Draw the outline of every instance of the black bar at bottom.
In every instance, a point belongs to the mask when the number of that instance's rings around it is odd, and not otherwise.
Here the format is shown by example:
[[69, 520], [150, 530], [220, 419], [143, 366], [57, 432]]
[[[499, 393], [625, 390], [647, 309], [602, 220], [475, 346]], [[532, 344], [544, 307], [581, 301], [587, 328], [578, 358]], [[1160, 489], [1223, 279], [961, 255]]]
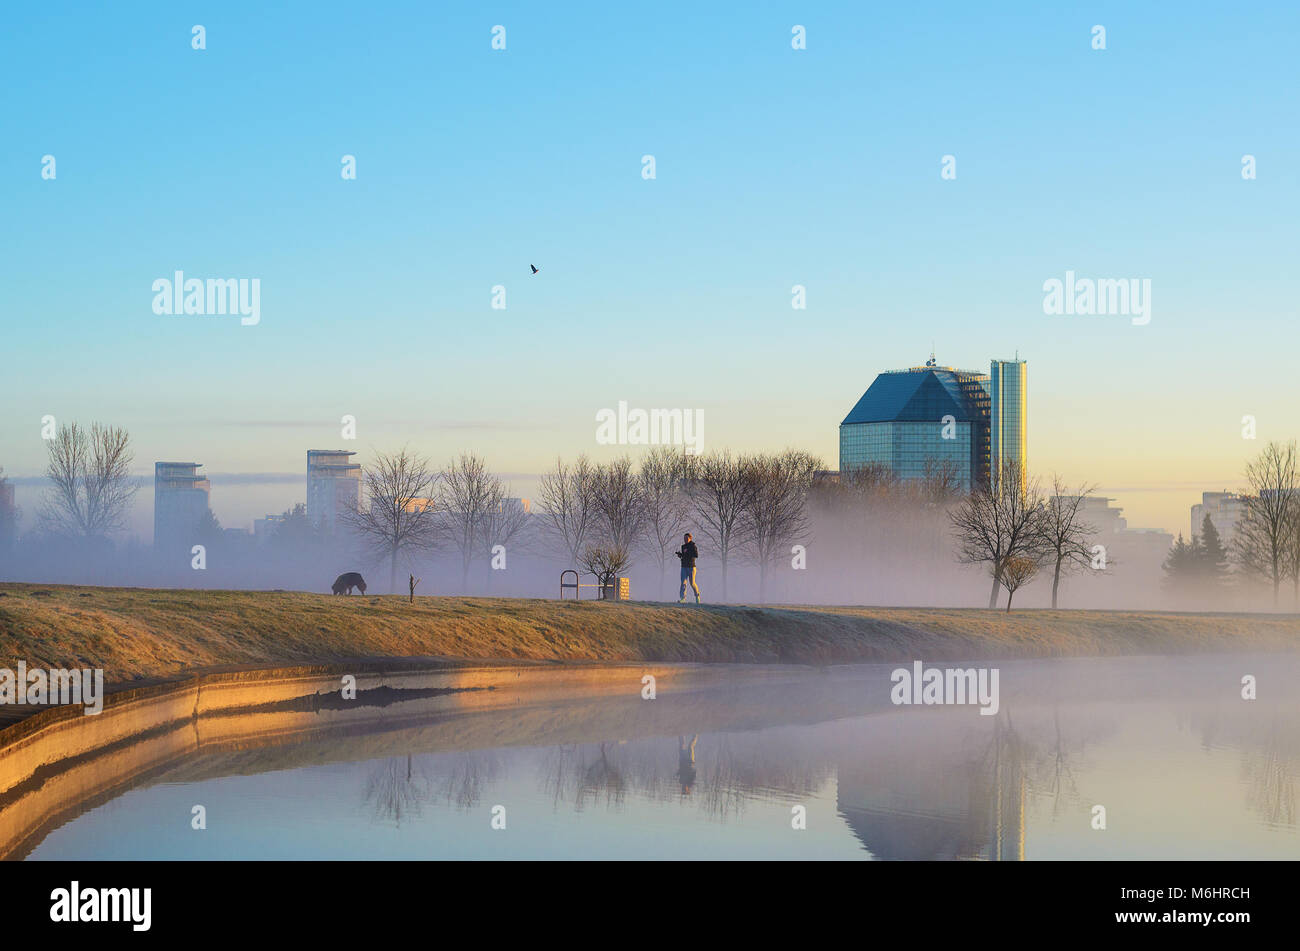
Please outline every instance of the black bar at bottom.
[[[184, 937], [359, 938], [388, 922], [401, 933], [428, 928], [429, 939], [454, 933], [500, 940], [515, 934], [534, 943], [549, 930], [556, 936], [604, 926], [614, 934], [674, 940], [684, 934], [765, 937], [783, 920], [798, 929], [850, 928], [868, 938], [881, 928], [915, 930], [917, 938], [995, 939], [990, 926], [1026, 926], [1055, 929], [1025, 933], [1026, 938], [1085, 934], [1171, 936], [1181, 942], [1196, 934], [1220, 940], [1294, 925], [1293, 864], [1284, 862], [972, 863], [624, 863], [268, 862], [0, 862], [0, 893], [10, 934], [100, 934], [126, 940]], [[75, 881], [79, 917], [117, 914], [118, 922], [70, 920]]]

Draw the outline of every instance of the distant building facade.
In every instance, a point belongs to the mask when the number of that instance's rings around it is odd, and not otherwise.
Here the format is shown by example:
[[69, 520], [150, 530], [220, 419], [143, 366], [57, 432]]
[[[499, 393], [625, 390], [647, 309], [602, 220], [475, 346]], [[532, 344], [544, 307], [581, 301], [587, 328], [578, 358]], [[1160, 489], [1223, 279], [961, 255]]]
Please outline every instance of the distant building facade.
[[[1123, 533], [1127, 528], [1127, 520], [1122, 517], [1122, 509], [1109, 505], [1115, 499], [1095, 496], [1084, 496], [1081, 501], [1078, 511], [1081, 521], [1096, 527], [1099, 536], [1108, 536]], [[1078, 496], [1068, 496], [1062, 498], [1074, 499]]]
[[1122, 513], [1124, 509], [1110, 505], [1115, 499], [1096, 496], [1084, 496], [1078, 511], [1080, 520], [1096, 529], [1094, 540], [1107, 548], [1107, 558], [1116, 557], [1127, 565], [1126, 571], [1132, 572], [1135, 566], [1140, 565], [1148, 569], [1159, 569], [1174, 541], [1174, 536], [1160, 529], [1130, 528]]
[[1202, 492], [1202, 502], [1191, 506], [1190, 529], [1189, 538], [1193, 535], [1201, 535], [1205, 517], [1208, 515], [1220, 537], [1220, 540], [1226, 550], [1236, 532], [1238, 523], [1246, 515], [1246, 503], [1238, 493], [1224, 492]]
[[1001, 465], [1015, 465], [1024, 476], [1027, 465], [1027, 362], [991, 360], [989, 373], [939, 366], [932, 355], [924, 366], [881, 373], [840, 425], [840, 473], [872, 465], [887, 467], [899, 480], [921, 480], [938, 465], [954, 469], [963, 492], [991, 486]]
[[154, 544], [155, 548], [192, 545], [209, 509], [210, 481], [197, 471], [202, 464], [190, 462], [156, 462], [154, 490]]
[[357, 508], [360, 498], [361, 466], [350, 461], [355, 452], [340, 450], [308, 450], [307, 455], [307, 516], [314, 528], [333, 535], [342, 525], [342, 515]]
[[1019, 359], [1011, 361], [991, 360], [989, 382], [990, 404], [989, 436], [990, 468], [991, 477], [995, 483], [1003, 467], [1012, 467], [1018, 471], [1023, 486], [1027, 472], [1027, 363]]
[[924, 479], [938, 464], [952, 469], [963, 492], [988, 485], [990, 392], [987, 374], [937, 365], [932, 357], [925, 366], [881, 373], [840, 424], [839, 473], [872, 466], [885, 466], [900, 480]]
[[[1163, 564], [1174, 541], [1171, 533], [1154, 529], [1130, 528], [1121, 508], [1112, 505], [1115, 499], [1097, 496], [1084, 496], [1078, 510], [1079, 521], [1092, 527], [1096, 533], [1088, 535], [1087, 544], [1092, 559], [1091, 568], [1119, 570], [1083, 571], [1082, 575], [1092, 575], [1078, 591], [1081, 596], [1100, 600], [1106, 607], [1151, 607], [1152, 591], [1158, 591], [1164, 577]], [[1078, 582], [1063, 579], [1062, 584], [1068, 587]], [[1078, 496], [1067, 496], [1072, 500]]]
[[273, 536], [286, 518], [282, 515], [267, 514], [265, 517], [253, 520], [252, 531], [253, 536], [261, 542], [266, 540]]

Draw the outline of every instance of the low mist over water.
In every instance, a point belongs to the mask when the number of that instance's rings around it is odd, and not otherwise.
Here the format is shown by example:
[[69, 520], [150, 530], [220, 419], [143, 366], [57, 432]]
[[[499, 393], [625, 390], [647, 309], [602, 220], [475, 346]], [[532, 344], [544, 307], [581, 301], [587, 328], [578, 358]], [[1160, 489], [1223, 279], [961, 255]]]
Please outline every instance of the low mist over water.
[[[662, 858], [1056, 859], [1061, 858], [1299, 858], [1296, 790], [1300, 777], [1300, 704], [1292, 690], [1300, 660], [1290, 655], [1221, 655], [1208, 657], [1053, 660], [1000, 664], [1000, 710], [990, 717], [972, 705], [894, 705], [889, 696], [894, 665], [787, 671], [772, 682], [698, 681], [645, 701], [632, 674], [626, 696], [590, 697], [455, 714], [434, 698], [399, 701], [385, 707], [387, 722], [349, 729], [342, 721], [304, 735], [223, 736], [221, 719], [184, 727], [177, 747], [143, 775], [124, 775], [97, 799], [63, 802], [64, 818], [24, 847], [32, 859], [169, 858], [193, 859]], [[1257, 699], [1242, 699], [1245, 676], [1255, 677]], [[206, 828], [193, 828], [195, 806], [203, 806]], [[139, 744], [168, 742], [154, 734]]]

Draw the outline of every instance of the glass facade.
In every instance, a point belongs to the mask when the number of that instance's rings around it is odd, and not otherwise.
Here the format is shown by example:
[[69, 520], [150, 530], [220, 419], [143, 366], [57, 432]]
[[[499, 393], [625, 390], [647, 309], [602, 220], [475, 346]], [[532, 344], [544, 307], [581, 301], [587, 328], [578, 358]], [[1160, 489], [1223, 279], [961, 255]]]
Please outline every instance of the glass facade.
[[991, 396], [990, 389], [990, 380], [986, 375], [963, 371], [954, 371], [972, 417], [971, 458], [972, 485], [981, 487], [989, 485], [990, 473], [990, 428], [989, 424]]
[[842, 471], [874, 464], [886, 466], [900, 479], [921, 479], [927, 475], [927, 465], [951, 463], [964, 491], [969, 491], [971, 484], [971, 462], [972, 456], [971, 423], [966, 421], [956, 422], [952, 427], [953, 438], [944, 438], [942, 422], [895, 421], [842, 425], [840, 429], [840, 466]]
[[[1027, 467], [1027, 361], [991, 361], [989, 374], [938, 366], [933, 359], [925, 366], [881, 373], [840, 425], [840, 471], [872, 465], [885, 466], [901, 479], [923, 479], [927, 464], [952, 465], [965, 490], [990, 486], [1001, 465], [1015, 465], [1024, 477]], [[943, 426], [946, 416], [955, 420], [955, 426]]]
[[1023, 479], [1027, 469], [1027, 367], [1025, 361], [1005, 361], [993, 360], [990, 367], [990, 449], [991, 473], [995, 479], [1002, 465], [1015, 465]]
[[930, 365], [880, 374], [840, 425], [840, 471], [873, 465], [888, 467], [900, 479], [921, 479], [937, 465], [951, 468], [964, 491], [988, 484], [990, 379], [983, 373]]

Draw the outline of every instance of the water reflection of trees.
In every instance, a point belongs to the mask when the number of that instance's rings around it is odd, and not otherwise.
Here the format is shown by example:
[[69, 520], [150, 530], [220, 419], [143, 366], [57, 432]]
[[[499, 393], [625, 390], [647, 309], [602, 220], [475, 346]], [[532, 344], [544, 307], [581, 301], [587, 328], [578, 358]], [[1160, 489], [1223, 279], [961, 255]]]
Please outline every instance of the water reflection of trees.
[[[708, 820], [723, 822], [741, 817], [752, 801], [803, 802], [819, 795], [838, 777], [840, 810], [868, 849], [882, 857], [1015, 859], [1025, 856], [1025, 800], [1035, 792], [1051, 798], [1053, 815], [1077, 805], [1076, 760], [1085, 737], [1064, 727], [1059, 716], [1032, 715], [1027, 732], [1006, 706], [998, 717], [954, 720], [947, 715], [899, 715], [832, 722], [815, 728], [777, 727], [757, 731], [669, 735], [648, 739], [560, 745], [546, 748], [432, 754], [376, 760], [366, 778], [365, 797], [376, 820], [399, 825], [420, 815], [423, 806], [439, 802], [465, 810], [478, 806], [503, 773], [505, 757], [524, 760], [554, 809], [623, 811], [630, 797], [695, 809]], [[1294, 772], [1282, 773], [1274, 766], [1270, 775], [1290, 781], [1291, 799], [1275, 793], [1279, 816], [1294, 815]], [[1089, 735], [1105, 725], [1090, 721]]]
[[411, 755], [401, 758], [389, 758], [370, 765], [366, 778], [364, 796], [373, 817], [378, 821], [400, 826], [403, 820], [421, 815], [421, 806], [428, 794], [428, 779], [422, 768], [417, 767]]
[[556, 807], [571, 799], [576, 810], [581, 811], [588, 805], [603, 799], [605, 806], [618, 809], [624, 804], [627, 788], [623, 775], [619, 744], [601, 743], [594, 747], [577, 745], [557, 748], [550, 751], [542, 771], [543, 787], [551, 797]]
[[1054, 818], [1060, 815], [1063, 797], [1072, 804], [1078, 804], [1080, 798], [1072, 764], [1073, 757], [1064, 739], [1061, 729], [1059, 707], [1053, 713], [1054, 739], [1045, 765], [1048, 776], [1045, 789], [1052, 797], [1052, 814]]
[[501, 759], [497, 752], [490, 750], [478, 750], [436, 756], [429, 759], [429, 768], [432, 778], [431, 792], [434, 799], [440, 799], [448, 804], [467, 810], [479, 805], [488, 786], [497, 781], [502, 771]]
[[1252, 712], [1219, 709], [1190, 716], [1193, 727], [1199, 731], [1204, 747], [1230, 746], [1240, 750], [1241, 774], [1246, 783], [1246, 805], [1268, 824], [1275, 826], [1294, 826], [1297, 821], [1297, 786], [1300, 781], [1300, 726], [1294, 716], [1275, 717], [1262, 726]]
[[1294, 826], [1297, 822], [1297, 787], [1300, 782], [1300, 723], [1294, 715], [1275, 716], [1262, 724], [1251, 706], [1240, 706], [1192, 712], [1186, 720], [1200, 734], [1203, 748], [1230, 747], [1239, 750], [1241, 761], [1241, 774], [1246, 784], [1246, 805], [1270, 826]]
[[569, 801], [577, 801], [577, 794], [588, 768], [588, 762], [584, 757], [584, 747], [576, 744], [564, 744], [544, 749], [541, 755], [540, 769], [543, 791], [551, 799], [554, 810]]
[[1242, 750], [1243, 770], [1249, 785], [1247, 795], [1248, 806], [1261, 815], [1268, 824], [1292, 826], [1296, 824], [1296, 810], [1297, 760], [1293, 749], [1287, 749], [1277, 732], [1272, 731], [1262, 750]]
[[[365, 797], [376, 820], [398, 824], [419, 816], [423, 806], [437, 801], [466, 810], [478, 805], [503, 772], [503, 756], [529, 757], [533, 762], [537, 783], [554, 808], [624, 810], [630, 794], [644, 800], [693, 808], [712, 822], [742, 818], [748, 804], [756, 800], [803, 802], [822, 793], [836, 775], [864, 801], [870, 817], [857, 832], [871, 851], [914, 857], [1023, 858], [1026, 793], [1036, 789], [1052, 796], [1054, 814], [1078, 798], [1072, 757], [1083, 740], [1069, 739], [1056, 716], [1050, 733], [1031, 743], [1005, 709], [1000, 716], [955, 730], [951, 721], [929, 720], [940, 728], [901, 745], [885, 742], [905, 721], [874, 725], [881, 732], [874, 737], [850, 721], [815, 731], [784, 727], [741, 733], [674, 735], [642, 740], [560, 745], [533, 751], [477, 751], [385, 759], [372, 764], [366, 780]], [[960, 802], [943, 791], [955, 785], [966, 789]]]
[[486, 787], [496, 780], [500, 770], [500, 759], [493, 751], [471, 751], [461, 753], [389, 758], [369, 764], [364, 787], [364, 798], [375, 820], [400, 826], [402, 822], [421, 816], [424, 804], [438, 801], [467, 810], [479, 804]]
[[796, 800], [813, 795], [825, 787], [835, 770], [833, 752], [799, 742], [794, 732], [778, 730], [747, 734], [697, 734], [624, 742], [557, 746], [542, 751], [539, 765], [540, 785], [556, 809], [567, 804], [580, 811], [598, 802], [613, 810], [623, 809], [629, 791], [644, 800], [694, 806], [711, 819], [722, 821], [742, 813], [747, 802], [756, 798]]

